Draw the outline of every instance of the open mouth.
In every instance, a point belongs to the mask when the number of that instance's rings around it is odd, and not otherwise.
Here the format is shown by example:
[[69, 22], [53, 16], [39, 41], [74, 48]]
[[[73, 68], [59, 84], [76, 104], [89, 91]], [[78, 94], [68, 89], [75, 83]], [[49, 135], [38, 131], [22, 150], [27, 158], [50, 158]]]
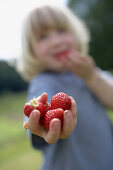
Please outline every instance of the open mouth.
[[68, 55], [70, 51], [71, 50], [66, 50], [64, 51], [57, 52], [56, 54], [53, 55], [57, 58], [68, 57]]

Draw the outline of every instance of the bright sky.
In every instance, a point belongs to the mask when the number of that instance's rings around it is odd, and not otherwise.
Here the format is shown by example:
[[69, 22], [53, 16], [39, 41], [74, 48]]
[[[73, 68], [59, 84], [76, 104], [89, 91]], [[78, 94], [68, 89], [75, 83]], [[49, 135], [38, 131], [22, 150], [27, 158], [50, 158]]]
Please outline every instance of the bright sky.
[[21, 28], [22, 22], [27, 13], [27, 12], [38, 4], [48, 3], [53, 4], [55, 4], [66, 5], [67, 1], [68, 0], [0, 0], [0, 59], [8, 59], [17, 57], [20, 53], [21, 49], [21, 39], [20, 41], [21, 35]]

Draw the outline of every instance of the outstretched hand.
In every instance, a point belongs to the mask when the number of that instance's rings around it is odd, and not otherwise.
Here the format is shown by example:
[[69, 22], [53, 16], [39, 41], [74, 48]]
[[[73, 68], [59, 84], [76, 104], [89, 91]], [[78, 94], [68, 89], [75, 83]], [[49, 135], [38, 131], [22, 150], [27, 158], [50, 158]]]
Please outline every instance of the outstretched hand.
[[[59, 119], [55, 118], [51, 120], [49, 128], [49, 131], [47, 131], [41, 126], [40, 126], [39, 122], [40, 116], [40, 112], [37, 110], [33, 110], [29, 117], [29, 121], [27, 123], [28, 128], [31, 132], [32, 133], [41, 137], [45, 139], [46, 142], [51, 144], [55, 143], [58, 139], [64, 139], [68, 137], [73, 131], [76, 125], [77, 121], [77, 108], [75, 100], [71, 97], [71, 99], [72, 105], [71, 110], [66, 110], [64, 111], [64, 115], [62, 131], [61, 130], [61, 121]], [[47, 93], [43, 93], [42, 95], [38, 97], [38, 101], [41, 102], [45, 104], [47, 102], [48, 98], [48, 97]]]

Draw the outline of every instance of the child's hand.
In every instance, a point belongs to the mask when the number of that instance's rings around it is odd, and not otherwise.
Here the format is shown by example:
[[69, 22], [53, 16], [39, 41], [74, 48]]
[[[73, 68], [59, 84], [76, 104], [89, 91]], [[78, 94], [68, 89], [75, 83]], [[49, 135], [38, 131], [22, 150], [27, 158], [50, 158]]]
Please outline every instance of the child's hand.
[[92, 76], [95, 71], [96, 66], [95, 65], [93, 58], [89, 56], [85, 56], [80, 53], [79, 51], [73, 50], [68, 54], [68, 57], [64, 57], [63, 60], [64, 63], [66, 67], [74, 73], [85, 81], [88, 81]]
[[[76, 125], [77, 119], [77, 107], [75, 102], [73, 98], [71, 97], [72, 106], [71, 108], [71, 112], [70, 110], [64, 111], [64, 113], [63, 128], [61, 132], [61, 121], [59, 119], [55, 118], [51, 120], [50, 124], [49, 131], [44, 130], [44, 128], [43, 127], [39, 125], [40, 114], [41, 113], [37, 110], [32, 111], [32, 112], [29, 117], [28, 125], [28, 129], [34, 134], [39, 136], [45, 139], [46, 142], [51, 144], [56, 142], [59, 139], [64, 139], [68, 137], [72, 132], [74, 129]], [[39, 99], [39, 101], [45, 104], [47, 102], [48, 98], [48, 97], [47, 93], [43, 93], [38, 99]]]

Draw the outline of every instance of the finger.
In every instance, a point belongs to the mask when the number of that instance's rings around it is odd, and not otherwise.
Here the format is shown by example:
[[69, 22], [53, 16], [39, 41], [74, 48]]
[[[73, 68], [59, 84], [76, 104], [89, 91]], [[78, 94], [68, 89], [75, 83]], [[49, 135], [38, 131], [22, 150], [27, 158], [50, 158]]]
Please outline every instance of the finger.
[[71, 99], [72, 105], [71, 109], [73, 117], [73, 130], [75, 128], [77, 121], [77, 105], [74, 99], [73, 98], [72, 96]]
[[75, 62], [76, 64], [79, 63], [77, 64], [82, 64], [83, 63], [87, 60], [88, 56], [83, 55], [82, 53], [76, 50], [72, 50], [72, 53], [70, 53], [68, 59], [70, 59], [70, 61]]
[[69, 96], [71, 99], [72, 106], [71, 107], [72, 114], [74, 119], [77, 119], [77, 105], [73, 97], [71, 96]]
[[70, 56], [68, 59], [68, 63], [72, 64], [70, 65], [73, 66], [78, 67], [82, 65], [83, 62], [82, 61], [80, 56], [74, 55], [76, 56]]
[[69, 70], [73, 65], [73, 64], [69, 58], [63, 58], [62, 61], [65, 67], [67, 67]]
[[67, 58], [63, 58], [62, 61], [64, 64], [68, 69], [72, 69], [74, 67], [76, 70], [76, 66], [77, 68], [80, 62], [79, 59], [80, 61], [79, 57], [78, 57], [74, 55], [71, 55]]
[[37, 135], [42, 136], [42, 127], [39, 125], [40, 113], [38, 110], [33, 110], [31, 114], [30, 115], [28, 123], [28, 128], [32, 133]]
[[50, 122], [50, 127], [48, 133], [44, 135], [46, 136], [44, 137], [47, 143], [53, 144], [54, 143], [58, 140], [61, 132], [61, 121], [59, 119], [55, 118]]
[[64, 113], [63, 127], [62, 134], [61, 132], [60, 138], [64, 139], [68, 137], [71, 133], [73, 130], [73, 126], [74, 128], [73, 123], [73, 118], [72, 114], [70, 110], [66, 110]]

